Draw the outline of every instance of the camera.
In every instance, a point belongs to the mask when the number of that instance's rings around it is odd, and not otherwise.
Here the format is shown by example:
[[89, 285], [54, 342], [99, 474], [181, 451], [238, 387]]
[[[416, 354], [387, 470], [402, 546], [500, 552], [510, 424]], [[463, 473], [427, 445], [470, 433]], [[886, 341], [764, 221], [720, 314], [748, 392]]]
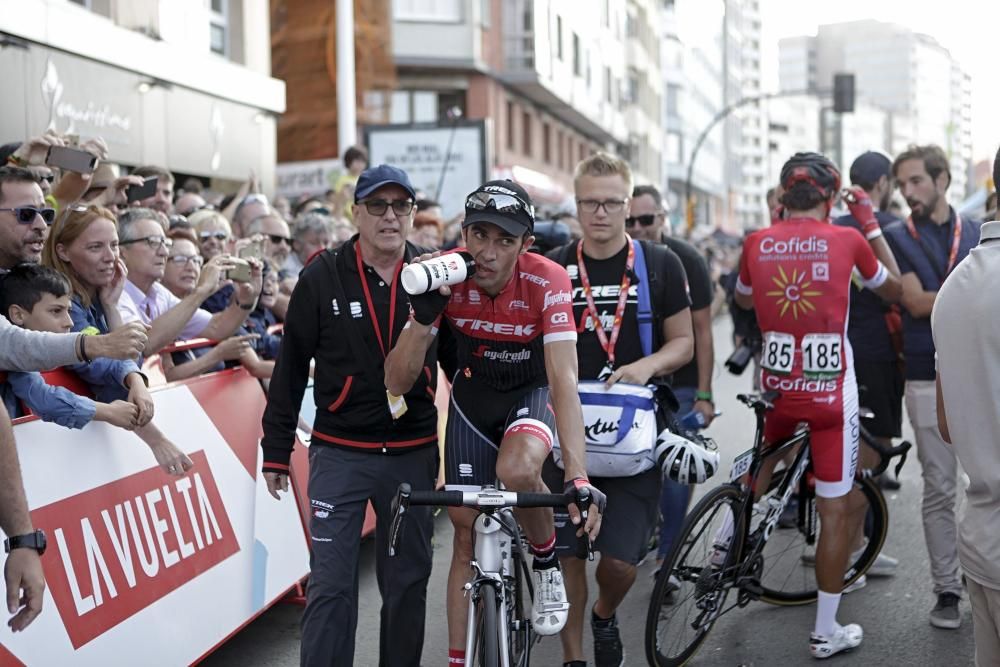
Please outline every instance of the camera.
[[744, 338], [740, 344], [725, 362], [725, 366], [729, 372], [735, 375], [742, 375], [754, 355], [760, 351], [762, 342], [759, 338]]

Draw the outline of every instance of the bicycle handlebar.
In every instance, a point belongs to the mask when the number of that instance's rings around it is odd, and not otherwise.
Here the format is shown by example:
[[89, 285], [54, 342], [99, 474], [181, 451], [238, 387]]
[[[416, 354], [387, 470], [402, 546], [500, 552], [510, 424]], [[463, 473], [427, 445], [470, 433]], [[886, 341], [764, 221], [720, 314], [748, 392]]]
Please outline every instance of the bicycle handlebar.
[[879, 455], [880, 459], [879, 463], [873, 468], [862, 471], [865, 476], [877, 477], [886, 471], [892, 459], [899, 456], [900, 460], [895, 467], [894, 471], [897, 478], [906, 461], [908, 452], [912, 447], [911, 443], [907, 441], [902, 441], [899, 445], [892, 447], [888, 447], [879, 442], [862, 426], [860, 429], [860, 434], [863, 442]]
[[[518, 492], [500, 490], [486, 487], [475, 491], [436, 490], [430, 491], [419, 490], [414, 491], [408, 483], [401, 483], [391, 506], [393, 516], [389, 538], [389, 557], [395, 557], [405, 517], [411, 505], [425, 506], [436, 505], [455, 507], [467, 507], [489, 512], [505, 508], [549, 508], [566, 507], [575, 501], [581, 513], [581, 524], [586, 522], [590, 504], [590, 497], [586, 490], [582, 490], [577, 501], [569, 494]], [[577, 557], [593, 560], [592, 543], [585, 533], [579, 540], [577, 551]]]

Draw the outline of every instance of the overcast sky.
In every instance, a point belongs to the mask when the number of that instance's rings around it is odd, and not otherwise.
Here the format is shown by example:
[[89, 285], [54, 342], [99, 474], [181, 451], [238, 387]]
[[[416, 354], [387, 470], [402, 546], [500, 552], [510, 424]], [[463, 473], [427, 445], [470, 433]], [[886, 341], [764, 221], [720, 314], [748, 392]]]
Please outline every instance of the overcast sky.
[[777, 90], [777, 42], [784, 37], [815, 34], [819, 25], [865, 19], [893, 22], [932, 36], [952, 53], [972, 79], [973, 161], [993, 158], [1000, 143], [1000, 56], [996, 47], [1000, 36], [1000, 3], [995, 0], [950, 0], [946, 2], [916, 2], [912, 0], [833, 0], [829, 2], [803, 2], [799, 0], [761, 0], [763, 42], [764, 90]]

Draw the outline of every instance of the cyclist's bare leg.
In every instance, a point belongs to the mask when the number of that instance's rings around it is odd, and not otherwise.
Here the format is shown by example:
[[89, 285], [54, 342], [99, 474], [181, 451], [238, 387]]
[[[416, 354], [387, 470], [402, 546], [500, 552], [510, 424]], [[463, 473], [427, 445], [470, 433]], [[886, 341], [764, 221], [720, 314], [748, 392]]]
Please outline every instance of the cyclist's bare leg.
[[816, 504], [822, 527], [817, 544], [816, 559], [816, 577], [819, 590], [832, 594], [840, 594], [843, 587], [843, 577], [846, 570], [848, 556], [851, 550], [850, 538], [856, 525], [851, 510], [851, 493], [837, 498], [816, 497]]
[[586, 561], [572, 556], [560, 558], [564, 582], [566, 587], [567, 599], [570, 605], [566, 624], [560, 634], [563, 650], [563, 662], [586, 660], [583, 648], [583, 632], [585, 621], [586, 604], [588, 597], [588, 584], [586, 570]]
[[[507, 490], [525, 492], [549, 493], [549, 490], [542, 480], [541, 474], [542, 466], [549, 453], [548, 449], [542, 441], [526, 433], [511, 433], [504, 437], [500, 447], [496, 467], [496, 475]], [[518, 509], [513, 510], [518, 522], [523, 529], [529, 541], [535, 545], [547, 543], [554, 534], [553, 514], [551, 509], [545, 508]]]
[[449, 572], [446, 596], [449, 649], [464, 650], [466, 645], [466, 631], [468, 607], [468, 600], [463, 587], [470, 577], [470, 562], [473, 557], [472, 527], [478, 512], [469, 508], [449, 508], [448, 512], [454, 529], [452, 556]]

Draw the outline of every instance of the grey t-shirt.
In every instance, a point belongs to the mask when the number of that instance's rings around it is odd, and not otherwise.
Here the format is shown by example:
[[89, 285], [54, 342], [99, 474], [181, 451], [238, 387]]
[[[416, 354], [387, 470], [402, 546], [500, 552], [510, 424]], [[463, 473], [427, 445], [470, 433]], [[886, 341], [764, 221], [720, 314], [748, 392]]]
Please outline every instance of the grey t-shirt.
[[0, 370], [17, 371], [40, 371], [79, 362], [76, 351], [76, 341], [78, 334], [58, 334], [25, 330], [12, 324], [4, 317], [0, 316]]

